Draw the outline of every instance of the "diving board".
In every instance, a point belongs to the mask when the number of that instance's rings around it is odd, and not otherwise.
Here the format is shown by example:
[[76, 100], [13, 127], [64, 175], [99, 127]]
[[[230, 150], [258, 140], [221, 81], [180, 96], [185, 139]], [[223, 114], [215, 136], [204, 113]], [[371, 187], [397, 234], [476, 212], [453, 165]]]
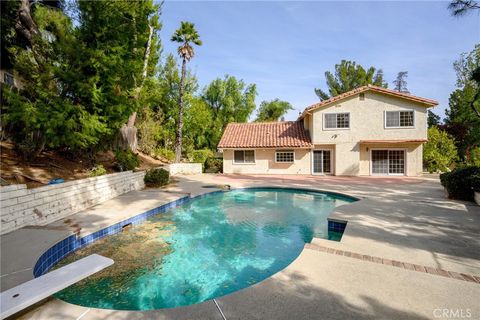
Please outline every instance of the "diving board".
[[36, 278], [10, 289], [0, 293], [0, 318], [4, 319], [38, 302], [63, 289], [113, 264], [113, 260], [97, 254], [93, 254]]

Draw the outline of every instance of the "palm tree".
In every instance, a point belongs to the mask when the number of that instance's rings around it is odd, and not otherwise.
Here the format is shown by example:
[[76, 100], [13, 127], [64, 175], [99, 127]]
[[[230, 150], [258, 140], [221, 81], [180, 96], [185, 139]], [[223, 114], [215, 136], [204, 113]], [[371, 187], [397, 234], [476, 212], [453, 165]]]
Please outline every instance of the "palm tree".
[[202, 41], [201, 41], [193, 23], [181, 21], [181, 26], [172, 36], [171, 41], [177, 42], [181, 44], [178, 48], [178, 53], [182, 60], [182, 66], [180, 84], [178, 102], [179, 106], [179, 110], [175, 146], [175, 162], [179, 163], [181, 159], [182, 147], [183, 114], [183, 106], [184, 84], [186, 73], [186, 63], [192, 59], [194, 55], [194, 51], [192, 44], [199, 46], [202, 45]]

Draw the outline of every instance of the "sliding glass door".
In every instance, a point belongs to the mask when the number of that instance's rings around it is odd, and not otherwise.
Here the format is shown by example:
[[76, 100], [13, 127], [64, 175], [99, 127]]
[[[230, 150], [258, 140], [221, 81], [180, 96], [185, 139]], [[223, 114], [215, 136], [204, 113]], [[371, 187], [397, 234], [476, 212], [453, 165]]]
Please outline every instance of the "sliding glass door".
[[332, 160], [331, 157], [331, 150], [314, 150], [313, 153], [313, 169], [312, 167], [313, 174], [329, 174], [332, 172], [331, 169], [331, 164]]
[[405, 175], [405, 150], [393, 150], [385, 149], [383, 150], [371, 150], [371, 170], [372, 174], [377, 175]]

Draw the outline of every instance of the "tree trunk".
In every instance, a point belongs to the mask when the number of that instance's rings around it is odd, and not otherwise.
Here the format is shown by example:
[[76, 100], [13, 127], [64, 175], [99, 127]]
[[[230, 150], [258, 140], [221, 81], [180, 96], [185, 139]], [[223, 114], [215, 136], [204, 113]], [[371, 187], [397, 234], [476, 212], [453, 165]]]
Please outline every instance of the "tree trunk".
[[33, 20], [31, 15], [30, 4], [29, 0], [21, 0], [16, 23], [15, 26], [16, 31], [20, 33], [29, 43], [31, 47], [33, 44], [33, 37], [39, 34], [38, 28]]
[[182, 151], [182, 143], [183, 133], [182, 135], [183, 127], [183, 102], [184, 88], [184, 84], [186, 73], [186, 59], [184, 58], [182, 62], [182, 66], [180, 83], [179, 94], [178, 105], [179, 103], [179, 109], [177, 127], [176, 135], [175, 148], [175, 163], [179, 163], [181, 161]]
[[[117, 144], [120, 148], [125, 150], [130, 149], [136, 153], [138, 145], [137, 130], [135, 124], [137, 113], [135, 110], [129, 117], [126, 124], [124, 124], [120, 130], [120, 138]], [[147, 76], [148, 67], [148, 63], [151, 50], [151, 44], [154, 30], [153, 26], [149, 25], [149, 35], [146, 50], [144, 56], [144, 62], [142, 74], [142, 79], [139, 87], [135, 88], [136, 92], [134, 98], [136, 102], [139, 98], [140, 94]]]

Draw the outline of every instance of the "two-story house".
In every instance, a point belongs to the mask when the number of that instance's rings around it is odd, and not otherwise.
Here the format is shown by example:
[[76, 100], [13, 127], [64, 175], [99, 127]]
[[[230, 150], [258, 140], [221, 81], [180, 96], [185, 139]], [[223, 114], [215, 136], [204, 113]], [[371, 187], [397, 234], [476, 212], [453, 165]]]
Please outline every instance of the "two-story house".
[[422, 174], [422, 148], [427, 139], [427, 109], [439, 104], [433, 100], [374, 86], [368, 85], [331, 98], [306, 108], [296, 121], [260, 123], [234, 123], [228, 124], [217, 148], [223, 152], [223, 173], [254, 174], [324, 174], [354, 176], [377, 175], [397, 175], [416, 176]]

